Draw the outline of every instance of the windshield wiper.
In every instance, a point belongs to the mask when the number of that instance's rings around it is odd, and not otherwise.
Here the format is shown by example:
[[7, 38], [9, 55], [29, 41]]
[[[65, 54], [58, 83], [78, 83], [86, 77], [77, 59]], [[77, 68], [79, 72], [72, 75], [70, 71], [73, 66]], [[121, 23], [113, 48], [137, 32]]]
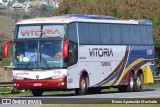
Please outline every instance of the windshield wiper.
[[[51, 69], [47, 63], [47, 62], [42, 56], [40, 60], [42, 59], [43, 60], [45, 65], [46, 65], [48, 69]], [[40, 63], [41, 63], [41, 62], [40, 61]]]
[[35, 49], [35, 67], [37, 67], [38, 63], [38, 53], [36, 47]]

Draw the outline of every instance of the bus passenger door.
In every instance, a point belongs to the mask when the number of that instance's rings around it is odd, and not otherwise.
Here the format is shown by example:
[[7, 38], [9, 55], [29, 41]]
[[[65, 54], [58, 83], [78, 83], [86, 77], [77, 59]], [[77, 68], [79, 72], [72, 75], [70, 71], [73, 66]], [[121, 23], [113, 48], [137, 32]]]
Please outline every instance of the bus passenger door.
[[67, 65], [71, 66], [77, 63], [78, 59], [78, 49], [77, 44], [70, 42], [69, 45], [69, 57], [68, 61], [69, 59], [69, 64]]
[[70, 41], [69, 44], [68, 50], [69, 54], [68, 58], [66, 59], [68, 64], [66, 65], [68, 65], [67, 70], [67, 88], [78, 88], [79, 84], [78, 85], [79, 81], [78, 77], [79, 75], [78, 76], [79, 71], [77, 67], [78, 66], [74, 66], [77, 64], [78, 58], [78, 45], [77, 44]]

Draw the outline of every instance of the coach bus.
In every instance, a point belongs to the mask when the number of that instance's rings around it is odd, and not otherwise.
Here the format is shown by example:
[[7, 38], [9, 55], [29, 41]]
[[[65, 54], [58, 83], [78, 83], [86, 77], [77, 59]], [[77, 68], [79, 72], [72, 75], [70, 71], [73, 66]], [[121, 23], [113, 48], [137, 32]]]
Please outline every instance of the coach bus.
[[3, 52], [3, 56], [6, 57], [8, 56], [8, 48], [12, 42], [13, 46], [13, 55], [12, 59], [13, 67], [13, 78], [14, 84], [16, 89], [28, 89], [32, 91], [33, 96], [41, 96], [44, 91], [55, 90], [75, 90], [75, 93], [79, 95], [84, 95], [88, 93], [96, 93], [101, 92], [101, 89], [113, 87], [118, 89], [121, 92], [125, 92], [140, 91], [143, 85], [149, 83], [153, 83], [154, 65], [154, 50], [152, 29], [152, 25], [151, 21], [147, 20], [120, 20], [116, 18], [109, 16], [104, 16], [80, 14], [67, 14], [69, 15], [55, 16], [47, 18], [41, 18], [29, 19], [23, 20], [17, 23], [15, 31], [14, 40], [6, 42], [4, 46]]

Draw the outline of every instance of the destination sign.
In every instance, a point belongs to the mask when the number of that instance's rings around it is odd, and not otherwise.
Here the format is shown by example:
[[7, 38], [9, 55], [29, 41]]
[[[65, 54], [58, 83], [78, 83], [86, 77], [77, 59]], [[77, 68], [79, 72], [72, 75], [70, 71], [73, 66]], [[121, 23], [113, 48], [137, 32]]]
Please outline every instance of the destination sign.
[[20, 26], [18, 30], [18, 36], [16, 37], [21, 38], [41, 38], [56, 37], [62, 37], [63, 39], [65, 32], [64, 25], [45, 25], [41, 26]]
[[27, 30], [21, 30], [22, 37], [23, 36], [33, 36], [34, 35], [39, 36], [44, 35], [53, 34], [53, 35], [57, 33], [60, 34], [59, 30], [57, 29], [31, 29]]

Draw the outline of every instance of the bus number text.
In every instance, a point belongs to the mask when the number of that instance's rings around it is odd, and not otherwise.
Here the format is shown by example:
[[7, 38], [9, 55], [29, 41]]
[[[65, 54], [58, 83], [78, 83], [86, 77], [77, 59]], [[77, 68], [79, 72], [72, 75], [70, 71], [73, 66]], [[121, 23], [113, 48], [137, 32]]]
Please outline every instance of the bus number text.
[[111, 62], [101, 62], [101, 66], [111, 66]]

